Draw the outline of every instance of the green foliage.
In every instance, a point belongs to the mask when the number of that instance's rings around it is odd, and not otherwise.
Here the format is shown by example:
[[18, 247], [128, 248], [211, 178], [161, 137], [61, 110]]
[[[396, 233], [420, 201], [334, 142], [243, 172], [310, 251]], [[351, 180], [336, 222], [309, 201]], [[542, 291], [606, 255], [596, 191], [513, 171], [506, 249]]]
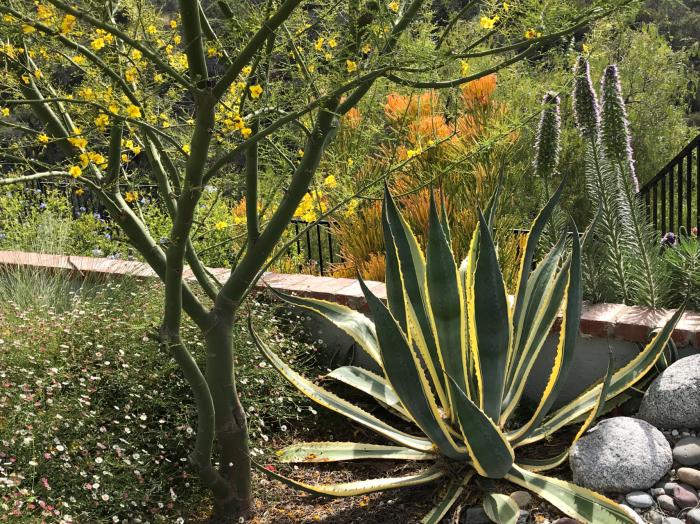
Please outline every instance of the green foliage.
[[[438, 523], [473, 476], [504, 479], [530, 489], [573, 518], [599, 523], [633, 523], [619, 505], [584, 488], [534, 473], [556, 467], [568, 458], [568, 446], [559, 454], [540, 461], [529, 461], [518, 448], [541, 441], [566, 425], [585, 419], [574, 440], [581, 436], [601, 412], [606, 401], [613, 400], [649, 372], [662, 353], [682, 312], [682, 307], [634, 360], [614, 373], [612, 365], [601, 382], [558, 410], [550, 412], [571, 368], [576, 347], [581, 308], [581, 247], [576, 227], [571, 233], [571, 250], [566, 249], [567, 234], [549, 252], [534, 270], [530, 270], [539, 239], [560, 197], [563, 183], [529, 228], [514, 301], [508, 300], [492, 237], [498, 193], [497, 189], [473, 234], [468, 256], [458, 268], [450, 247], [445, 224], [441, 223], [434, 200], [431, 204], [426, 256], [387, 190], [382, 215], [387, 246], [386, 305], [360, 280], [374, 322], [346, 307], [314, 299], [283, 297], [291, 303], [319, 313], [351, 336], [381, 368], [381, 376], [353, 367], [338, 368], [330, 375], [370, 395], [392, 413], [410, 423], [411, 431], [387, 423], [303, 377], [288, 365], [253, 332], [254, 339], [269, 361], [291, 384], [317, 403], [341, 414], [393, 441], [397, 445], [377, 447], [360, 443], [300, 443], [279, 452], [281, 460], [291, 462], [316, 462], [388, 459], [435, 462], [406, 477], [373, 479], [339, 484], [310, 485], [274, 473], [273, 477], [308, 492], [336, 496], [348, 496], [427, 483], [444, 476], [452, 479], [445, 498], [422, 522]], [[560, 311], [563, 319], [547, 385], [535, 410], [522, 421], [514, 417], [530, 372]], [[510, 523], [518, 515], [498, 497], [487, 498], [489, 513]]]
[[666, 274], [667, 283], [665, 287], [665, 297], [668, 304], [680, 304], [687, 300], [688, 307], [695, 310], [700, 310], [700, 242], [696, 236], [683, 236], [678, 237], [677, 243], [671, 246], [664, 247], [662, 257]]

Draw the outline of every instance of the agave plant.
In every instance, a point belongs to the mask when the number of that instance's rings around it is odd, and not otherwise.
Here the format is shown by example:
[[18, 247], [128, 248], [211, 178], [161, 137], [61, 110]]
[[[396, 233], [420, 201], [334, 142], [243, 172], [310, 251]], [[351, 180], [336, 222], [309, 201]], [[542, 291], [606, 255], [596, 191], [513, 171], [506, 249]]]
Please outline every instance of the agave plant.
[[[563, 182], [532, 224], [525, 244], [515, 296], [509, 298], [503, 283], [492, 232], [498, 189], [479, 219], [466, 260], [458, 268], [450, 248], [450, 235], [444, 214], [441, 218], [433, 200], [425, 255], [387, 190], [384, 197], [383, 228], [387, 248], [386, 281], [387, 306], [360, 280], [373, 320], [347, 307], [321, 300], [283, 295], [286, 302], [318, 313], [347, 333], [378, 364], [381, 375], [353, 365], [334, 369], [329, 376], [367, 394], [403, 421], [392, 425], [298, 374], [253, 333], [254, 340], [270, 362], [290, 383], [315, 402], [387, 438], [393, 445], [346, 442], [313, 442], [297, 444], [278, 451], [281, 462], [312, 463], [371, 459], [431, 462], [411, 475], [334, 484], [308, 485], [268, 471], [274, 477], [301, 490], [328, 496], [350, 496], [441, 481], [445, 489], [440, 501], [422, 522], [438, 523], [475, 476], [504, 479], [533, 492], [575, 519], [600, 524], [635, 522], [622, 507], [603, 496], [570, 483], [540, 474], [565, 462], [569, 448], [547, 459], [529, 460], [526, 447], [541, 441], [568, 424], [581, 423], [575, 439], [582, 435], [599, 414], [655, 366], [681, 314], [680, 309], [633, 361], [615, 372], [610, 364], [605, 379], [553, 413], [554, 402], [564, 385], [574, 357], [581, 309], [581, 241], [574, 225], [531, 271], [539, 238], [561, 195]], [[551, 373], [537, 406], [524, 417], [518, 409], [529, 374], [560, 313], [562, 318]], [[511, 499], [502, 495], [486, 495], [483, 507], [494, 522], [515, 523], [518, 512]]]

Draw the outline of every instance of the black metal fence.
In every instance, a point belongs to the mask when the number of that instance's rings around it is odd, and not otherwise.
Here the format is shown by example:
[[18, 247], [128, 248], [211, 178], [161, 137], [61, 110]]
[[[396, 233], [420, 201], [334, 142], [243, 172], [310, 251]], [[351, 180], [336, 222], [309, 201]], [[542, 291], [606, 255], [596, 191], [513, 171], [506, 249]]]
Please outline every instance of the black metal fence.
[[684, 229], [687, 235], [695, 228], [700, 229], [700, 135], [698, 135], [655, 176], [641, 188], [640, 195], [645, 203], [649, 218], [656, 229], [663, 234], [669, 231], [678, 232]]
[[325, 220], [319, 221], [309, 228], [310, 222], [298, 219], [293, 219], [290, 226], [292, 234], [297, 237], [291, 250], [298, 258], [302, 258], [306, 261], [306, 265], [299, 264], [298, 268], [299, 272], [311, 270], [323, 276], [328, 272], [331, 265], [339, 260], [338, 247], [333, 241], [332, 222]]

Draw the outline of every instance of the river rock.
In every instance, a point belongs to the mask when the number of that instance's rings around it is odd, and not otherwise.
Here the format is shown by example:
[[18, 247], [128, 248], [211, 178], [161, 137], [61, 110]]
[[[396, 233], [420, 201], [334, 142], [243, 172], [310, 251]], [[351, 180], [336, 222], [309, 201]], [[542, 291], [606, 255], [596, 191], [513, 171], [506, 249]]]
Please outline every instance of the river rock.
[[652, 496], [646, 492], [640, 491], [636, 491], [630, 493], [626, 495], [625, 499], [628, 505], [634, 508], [640, 509], [644, 509], [649, 508], [654, 505], [654, 500]]
[[463, 515], [463, 520], [459, 521], [463, 524], [492, 524], [482, 507], [477, 506], [475, 507], [467, 508], [466, 512]]
[[700, 438], [696, 437], [686, 437], [677, 442], [673, 449], [673, 459], [685, 466], [692, 466], [700, 464]]
[[669, 495], [664, 494], [657, 498], [657, 502], [660, 508], [666, 512], [675, 514], [680, 510], [674, 501], [673, 497]]
[[688, 524], [700, 524], [700, 508], [696, 508], [691, 510], [686, 514], [686, 517]]
[[533, 497], [529, 492], [525, 491], [516, 491], [512, 493], [511, 492], [510, 496], [516, 503], [520, 509], [525, 509], [531, 505]]
[[558, 519], [552, 524], [581, 524], [580, 522], [571, 518], [567, 517], [563, 517]]
[[671, 448], [662, 433], [645, 421], [626, 417], [616, 417], [603, 420], [575, 443], [570, 452], [570, 461], [574, 483], [590, 488], [597, 491], [623, 493], [650, 488], [663, 477], [672, 466]]
[[677, 518], [673, 517], [667, 517], [663, 520], [662, 524], [685, 524], [683, 521]]
[[658, 377], [654, 381], [647, 390], [642, 400], [638, 415], [642, 419], [647, 421], [659, 428], [683, 428], [696, 429], [700, 428], [700, 354], [696, 354], [678, 360], [670, 366]]
[[698, 497], [695, 491], [691, 486], [683, 485], [678, 485], [673, 492], [673, 498], [675, 502], [679, 508], [683, 509], [691, 507], [695, 507], [698, 503]]
[[664, 516], [658, 512], [654, 510], [651, 510], [644, 514], [644, 519], [651, 524], [662, 524]]
[[700, 470], [688, 467], [678, 468], [677, 475], [679, 480], [697, 489], [700, 489]]

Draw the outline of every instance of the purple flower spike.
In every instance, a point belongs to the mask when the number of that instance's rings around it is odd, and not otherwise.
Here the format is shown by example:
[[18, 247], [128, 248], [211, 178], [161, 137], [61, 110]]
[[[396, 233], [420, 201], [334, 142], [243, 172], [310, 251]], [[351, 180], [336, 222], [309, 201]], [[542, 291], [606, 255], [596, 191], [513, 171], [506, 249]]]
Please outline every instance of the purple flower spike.
[[549, 92], [544, 95], [542, 103], [543, 109], [537, 133], [535, 145], [536, 153], [534, 162], [535, 172], [539, 175], [547, 179], [555, 173], [558, 165], [560, 148], [560, 130], [561, 126], [560, 105], [560, 97], [555, 93]]
[[583, 57], [579, 57], [575, 69], [575, 79], [573, 93], [573, 99], [574, 115], [576, 124], [584, 138], [593, 141], [597, 141], [600, 124], [600, 112], [596, 94], [591, 80], [589, 62]]
[[635, 193], [639, 193], [639, 184], [635, 171], [629, 128], [625, 105], [622, 95], [617, 67], [610, 64], [605, 70], [601, 83], [602, 97], [602, 126], [601, 138], [605, 154], [609, 160], [623, 171], [623, 176], [628, 175]]

